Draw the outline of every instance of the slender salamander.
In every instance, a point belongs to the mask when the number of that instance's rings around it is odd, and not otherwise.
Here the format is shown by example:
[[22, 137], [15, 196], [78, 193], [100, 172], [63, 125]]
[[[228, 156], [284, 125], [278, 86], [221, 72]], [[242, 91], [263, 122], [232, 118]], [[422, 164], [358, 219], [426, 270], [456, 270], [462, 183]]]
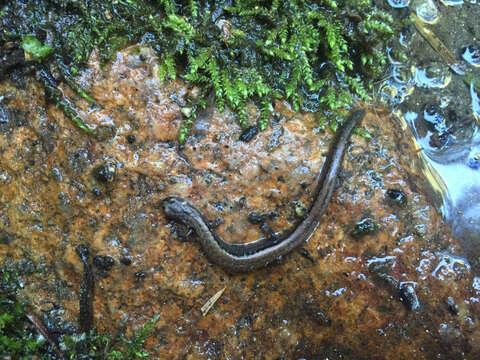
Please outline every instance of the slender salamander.
[[347, 120], [337, 133], [333, 141], [318, 179], [315, 191], [316, 197], [307, 215], [290, 234], [276, 241], [264, 239], [254, 242], [242, 244], [231, 244], [221, 239], [209, 225], [207, 220], [197, 208], [181, 197], [170, 196], [161, 201], [166, 217], [181, 222], [190, 227], [195, 231], [204, 252], [209, 260], [227, 270], [234, 272], [244, 272], [263, 267], [274, 261], [309, 239], [319, 225], [320, 219], [325, 211], [334, 190], [336, 179], [340, 171], [349, 140], [354, 129], [364, 117], [365, 110], [357, 109], [352, 112]]

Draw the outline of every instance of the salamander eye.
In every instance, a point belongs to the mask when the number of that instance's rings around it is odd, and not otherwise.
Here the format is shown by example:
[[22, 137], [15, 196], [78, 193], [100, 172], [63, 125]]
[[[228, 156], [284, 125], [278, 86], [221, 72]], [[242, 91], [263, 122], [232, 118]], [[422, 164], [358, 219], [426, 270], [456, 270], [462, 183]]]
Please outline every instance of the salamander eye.
[[172, 204], [174, 202], [174, 198], [170, 197], [166, 197], [168, 198], [164, 198], [162, 201], [163, 204]]

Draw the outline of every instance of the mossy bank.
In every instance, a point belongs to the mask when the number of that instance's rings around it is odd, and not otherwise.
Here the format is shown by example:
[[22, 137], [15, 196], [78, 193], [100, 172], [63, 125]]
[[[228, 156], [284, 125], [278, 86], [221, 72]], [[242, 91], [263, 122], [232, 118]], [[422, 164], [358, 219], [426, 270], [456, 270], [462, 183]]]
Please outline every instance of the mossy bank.
[[[0, 12], [0, 41], [2, 56], [9, 59], [0, 68], [0, 76], [11, 74], [13, 69], [33, 69], [45, 85], [48, 95], [84, 130], [91, 133], [72, 107], [55, 89], [55, 82], [46, 74], [55, 73], [88, 101], [95, 102], [74, 81], [75, 76], [87, 60], [92, 50], [97, 48], [103, 62], [107, 62], [120, 49], [132, 43], [142, 42], [154, 49], [160, 60], [158, 76], [163, 79], [181, 78], [202, 88], [200, 96], [190, 100], [179, 136], [180, 142], [184, 141], [200, 107], [205, 107], [207, 94], [214, 94], [217, 106], [222, 110], [226, 105], [234, 110], [241, 126], [246, 127], [249, 121], [255, 121], [260, 129], [266, 129], [273, 109], [272, 104], [277, 99], [288, 99], [295, 110], [322, 111], [327, 115], [323, 119], [335, 120], [337, 109], [348, 107], [355, 97], [365, 100], [369, 99], [368, 90], [373, 80], [381, 74], [386, 63], [385, 43], [395, 31], [392, 17], [364, 0], [286, 1], [174, 1], [170, 0], [148, 1], [123, 0], [111, 2], [94, 2], [70, 0], [52, 1], [47, 0], [33, 1], [9, 1]], [[260, 109], [258, 119], [250, 120], [246, 108], [247, 102], [252, 102]]]

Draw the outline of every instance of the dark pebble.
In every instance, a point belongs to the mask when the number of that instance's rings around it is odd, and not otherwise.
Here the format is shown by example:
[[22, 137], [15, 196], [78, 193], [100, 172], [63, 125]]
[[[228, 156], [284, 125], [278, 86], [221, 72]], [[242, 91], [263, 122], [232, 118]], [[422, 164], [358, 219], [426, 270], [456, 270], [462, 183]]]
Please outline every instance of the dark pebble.
[[478, 170], [480, 167], [480, 157], [470, 157], [467, 162], [467, 166], [474, 170]]
[[315, 259], [311, 256], [307, 249], [303, 248], [299, 248], [301, 249], [299, 250], [301, 255], [305, 258], [313, 263], [315, 263]]
[[404, 284], [404, 285], [400, 287], [399, 292], [400, 298], [403, 303], [404, 301], [404, 303], [409, 310], [415, 310], [419, 308], [420, 304], [414, 288], [413, 285], [409, 284]]
[[255, 126], [250, 126], [246, 128], [245, 128], [239, 138], [239, 140], [243, 141], [244, 142], [250, 142], [253, 138], [258, 132], [258, 128]]
[[108, 271], [114, 266], [115, 262], [115, 260], [110, 256], [104, 256], [98, 255], [93, 258], [93, 263], [97, 268]]
[[9, 244], [15, 239], [15, 235], [7, 232], [1, 229], [0, 230], [0, 244]]
[[267, 217], [266, 215], [258, 212], [252, 212], [248, 214], [248, 221], [252, 224], [260, 224], [265, 222]]
[[135, 273], [135, 277], [138, 279], [144, 279], [146, 276], [147, 275], [143, 272], [140, 271]]
[[132, 264], [132, 259], [130, 257], [126, 256], [122, 256], [120, 259], [120, 262], [124, 265], [128, 266]]
[[7, 72], [11, 72], [14, 68], [19, 68], [26, 64], [25, 53], [22, 48], [17, 44], [12, 45], [14, 46], [8, 47], [2, 44], [0, 50], [2, 62], [1, 60], [0, 65], [0, 74], [7, 74]]
[[271, 240], [273, 239], [274, 240], [276, 239], [276, 235], [274, 230], [265, 222], [263, 222], [260, 228], [267, 238]]
[[112, 162], [108, 161], [98, 166], [93, 170], [93, 174], [95, 178], [97, 181], [105, 183], [113, 181], [116, 171], [116, 165]]
[[136, 140], [136, 136], [133, 134], [129, 134], [131, 135], [127, 135], [126, 139], [129, 144], [133, 144]]
[[92, 190], [92, 194], [97, 197], [101, 196], [102, 194], [101, 190], [97, 188], [93, 188]]
[[356, 224], [352, 232], [351, 231], [351, 236], [358, 239], [368, 234], [372, 234], [373, 233], [379, 228], [379, 224], [375, 223], [374, 219], [368, 218], [364, 218]]
[[270, 219], [273, 219], [279, 217], [280, 215], [277, 210], [272, 210], [274, 211], [270, 211], [267, 215]]
[[407, 197], [404, 191], [397, 189], [388, 189], [386, 193], [390, 202], [399, 206], [404, 206], [407, 202]]
[[252, 315], [245, 315], [238, 317], [236, 320], [236, 324], [238, 328], [250, 328], [253, 320], [251, 316]]
[[454, 299], [450, 296], [451, 297], [448, 297], [446, 301], [449, 311], [454, 315], [458, 315], [459, 311], [458, 310], [457, 304], [456, 306]]
[[[209, 221], [208, 223], [209, 227], [213, 229], [218, 228], [222, 223], [223, 225], [224, 221], [221, 217], [216, 217], [214, 221]], [[189, 233], [188, 233], [187, 236], [191, 234]]]

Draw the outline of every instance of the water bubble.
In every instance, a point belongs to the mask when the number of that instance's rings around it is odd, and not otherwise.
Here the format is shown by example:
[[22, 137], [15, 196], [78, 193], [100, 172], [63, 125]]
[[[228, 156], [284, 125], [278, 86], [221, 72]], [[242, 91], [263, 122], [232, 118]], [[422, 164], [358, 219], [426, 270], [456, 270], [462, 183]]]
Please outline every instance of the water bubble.
[[412, 32], [413, 33], [410, 27], [406, 26], [402, 28], [399, 35], [399, 44], [403, 47], [408, 49], [411, 45], [413, 40]]
[[466, 62], [475, 67], [480, 67], [480, 47], [477, 45], [469, 45], [463, 49], [462, 57]]
[[409, 4], [409, 0], [387, 0], [388, 4], [394, 8], [403, 8], [408, 6]]
[[475, 153], [472, 157], [468, 158], [467, 162], [467, 166], [472, 169], [475, 170], [476, 170], [480, 169], [480, 153], [476, 154]]
[[423, 68], [419, 67], [415, 75], [415, 82], [419, 87], [428, 88], [445, 88], [449, 84], [451, 80], [451, 76], [449, 68], [445, 65], [441, 63], [434, 63], [430, 65]]
[[448, 131], [446, 124], [445, 118], [441, 112], [440, 107], [435, 104], [430, 104], [425, 107], [423, 113], [423, 118], [427, 123], [431, 124], [438, 133], [442, 134]]
[[417, 15], [422, 21], [431, 24], [435, 24], [438, 20], [438, 10], [433, 0], [415, 0], [412, 5], [415, 10]]
[[412, 75], [412, 71], [408, 66], [402, 65], [397, 65], [392, 67], [392, 76], [395, 81], [400, 84], [406, 84], [410, 83], [413, 77]]
[[380, 87], [378, 93], [381, 99], [385, 102], [389, 104], [399, 104], [405, 101], [406, 97], [410, 95], [413, 91], [414, 87], [408, 83], [409, 84], [401, 84], [394, 81], [386, 80]]
[[440, 0], [443, 5], [448, 6], [459, 6], [463, 5], [464, 1], [462, 0]]
[[458, 256], [453, 255], [449, 254], [439, 254], [440, 260], [431, 275], [441, 280], [458, 277], [470, 270], [470, 265], [467, 260]]
[[475, 90], [475, 88], [473, 82], [471, 82], [470, 85], [470, 92], [472, 100], [472, 111], [473, 115], [478, 122], [480, 119], [480, 99], [478, 94]]
[[392, 65], [399, 65], [403, 64], [408, 61], [408, 59], [401, 48], [397, 44], [397, 46], [388, 47], [387, 50], [388, 57], [389, 61]]

